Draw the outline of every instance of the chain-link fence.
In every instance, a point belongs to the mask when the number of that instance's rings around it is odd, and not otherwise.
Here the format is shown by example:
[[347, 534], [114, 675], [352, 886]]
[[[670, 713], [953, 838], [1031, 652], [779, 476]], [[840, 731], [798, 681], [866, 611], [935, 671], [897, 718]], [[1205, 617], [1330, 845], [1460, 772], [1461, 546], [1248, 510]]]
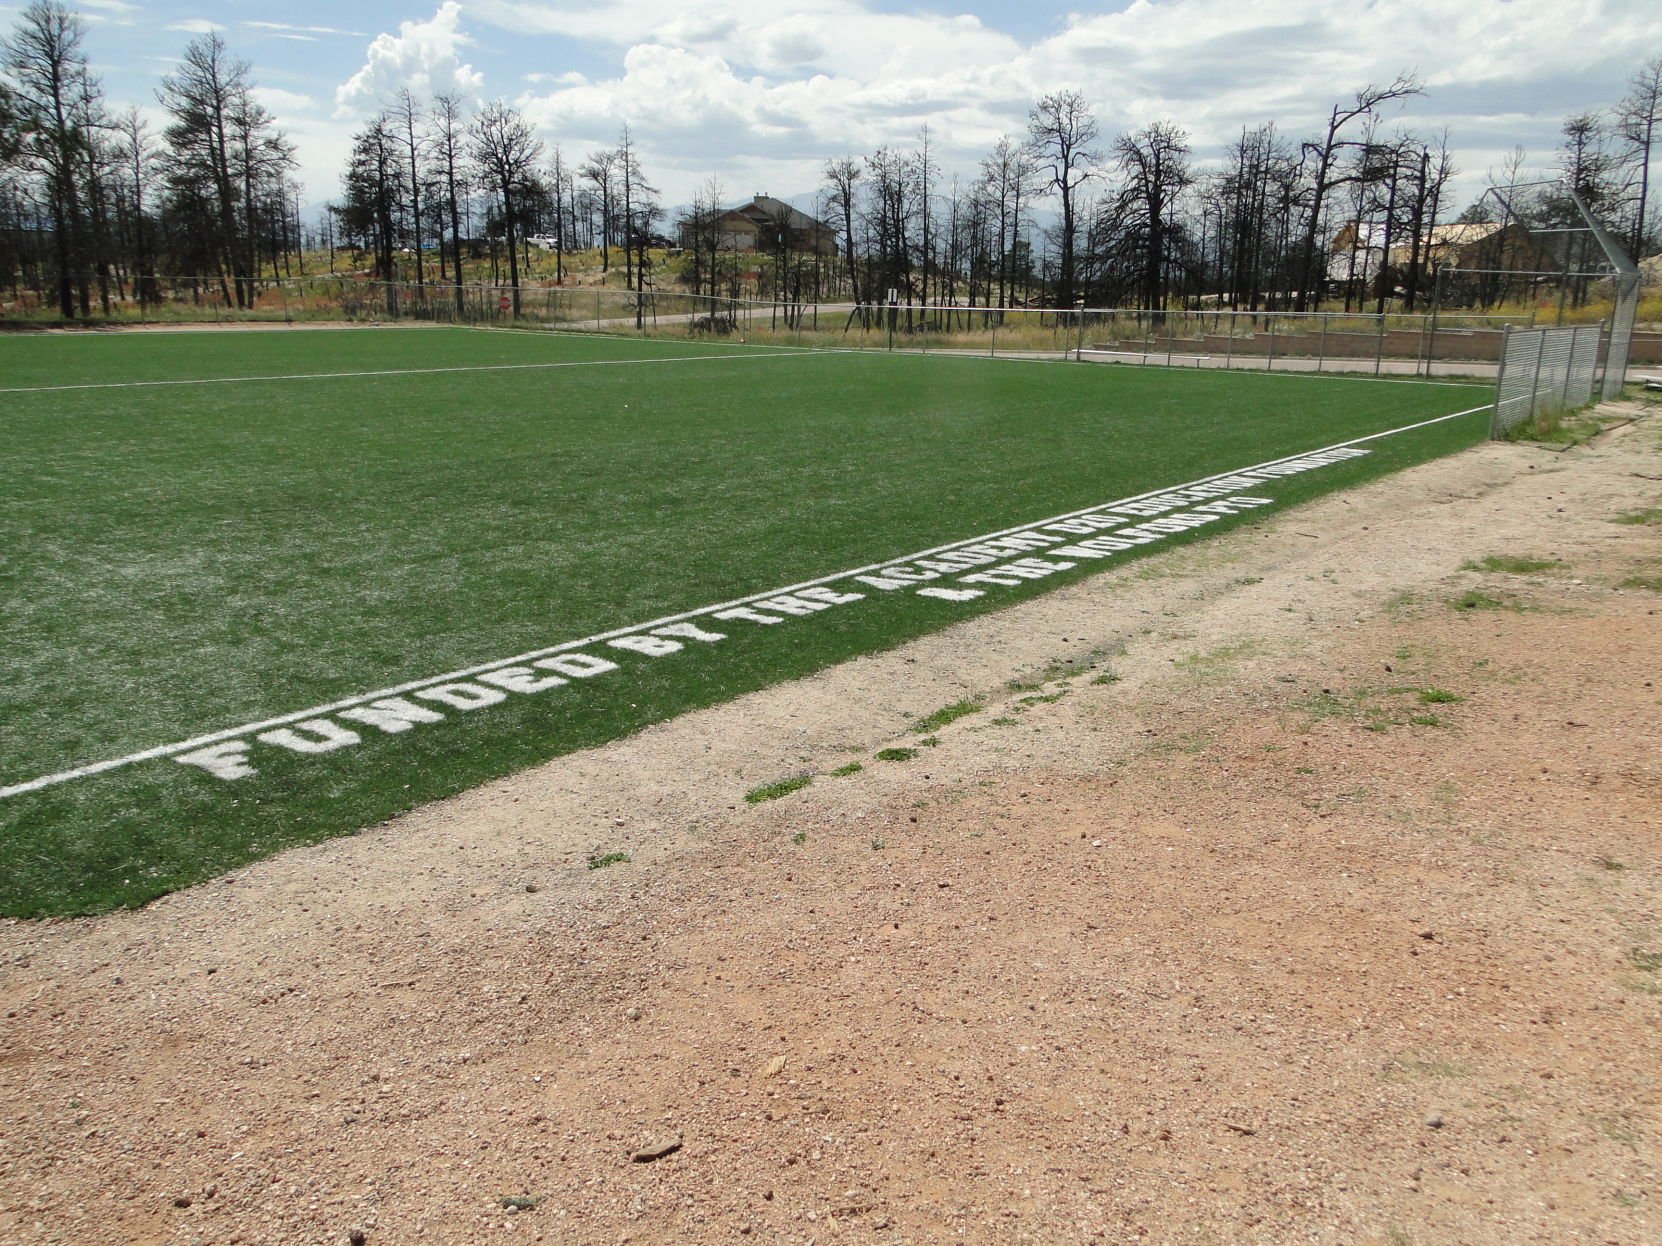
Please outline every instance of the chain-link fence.
[[[1443, 309], [1426, 312], [1297, 312], [1203, 307], [1165, 310], [840, 302], [741, 298], [650, 289], [638, 292], [607, 285], [502, 284], [371, 280], [359, 274], [321, 274], [227, 282], [159, 277], [116, 289], [107, 313], [88, 323], [440, 323], [793, 346], [824, 349], [954, 352], [1156, 366], [1409, 376], [1497, 376], [1509, 326], [1534, 328], [1536, 311], [1498, 315]], [[1662, 333], [1611, 334], [1605, 393], [1620, 389], [1627, 365], [1662, 365]], [[0, 304], [0, 319], [56, 324], [53, 307]], [[1638, 289], [1621, 284], [1616, 315], [1631, 330]]]
[[1491, 437], [1499, 439], [1538, 420], [1581, 407], [1593, 400], [1601, 334], [1598, 326], [1575, 327], [1506, 332], [1491, 420]]

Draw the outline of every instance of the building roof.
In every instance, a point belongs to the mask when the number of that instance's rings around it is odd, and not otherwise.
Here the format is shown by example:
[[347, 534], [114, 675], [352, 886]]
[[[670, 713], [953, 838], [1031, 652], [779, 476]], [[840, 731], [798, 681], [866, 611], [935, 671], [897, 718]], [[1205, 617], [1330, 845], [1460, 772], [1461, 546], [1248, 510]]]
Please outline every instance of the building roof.
[[732, 210], [760, 224], [783, 221], [788, 229], [800, 232], [819, 230], [834, 232], [834, 227], [807, 215], [786, 202], [763, 194], [757, 194], [750, 203]]

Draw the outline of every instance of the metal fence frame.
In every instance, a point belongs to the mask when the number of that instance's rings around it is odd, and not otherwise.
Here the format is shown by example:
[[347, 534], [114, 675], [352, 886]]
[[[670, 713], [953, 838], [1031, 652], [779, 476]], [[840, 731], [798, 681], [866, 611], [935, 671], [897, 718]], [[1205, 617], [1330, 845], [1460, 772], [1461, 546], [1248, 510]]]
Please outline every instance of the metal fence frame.
[[1543, 415], [1554, 414], [1583, 407], [1593, 400], [1602, 333], [1600, 325], [1506, 331], [1490, 422], [1490, 439], [1498, 439]]

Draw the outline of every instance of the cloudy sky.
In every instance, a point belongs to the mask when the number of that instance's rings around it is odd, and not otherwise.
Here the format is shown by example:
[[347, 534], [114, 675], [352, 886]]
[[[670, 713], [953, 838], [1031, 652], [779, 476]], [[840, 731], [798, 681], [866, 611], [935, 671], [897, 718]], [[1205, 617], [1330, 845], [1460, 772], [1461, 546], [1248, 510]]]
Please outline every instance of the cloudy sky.
[[[235, 54], [251, 62], [263, 100], [298, 145], [307, 200], [335, 197], [351, 132], [402, 84], [420, 93], [454, 89], [473, 99], [503, 98], [524, 110], [547, 140], [576, 155], [612, 142], [626, 120], [640, 142], [645, 170], [673, 205], [714, 173], [735, 201], [761, 190], [780, 196], [813, 192], [826, 158], [912, 144], [927, 123], [946, 171], [968, 173], [1001, 134], [1019, 134], [1033, 100], [1060, 87], [1078, 88], [1094, 102], [1104, 133], [1171, 118], [1191, 132], [1197, 158], [1209, 161], [1239, 128], [1272, 119], [1295, 138], [1319, 126], [1332, 104], [1363, 84], [1415, 70], [1428, 92], [1389, 118], [1431, 135], [1449, 126], [1465, 198], [1481, 188], [1483, 174], [1517, 144], [1545, 163], [1564, 115], [1614, 103], [1639, 62], [1662, 53], [1658, 0], [1113, 0], [1071, 5], [1032, 0], [344, 0], [69, 0], [91, 25], [88, 50], [113, 102], [154, 104], [154, 86], [194, 34], [218, 28]], [[21, 3], [3, 0], [0, 21], [9, 30]]]

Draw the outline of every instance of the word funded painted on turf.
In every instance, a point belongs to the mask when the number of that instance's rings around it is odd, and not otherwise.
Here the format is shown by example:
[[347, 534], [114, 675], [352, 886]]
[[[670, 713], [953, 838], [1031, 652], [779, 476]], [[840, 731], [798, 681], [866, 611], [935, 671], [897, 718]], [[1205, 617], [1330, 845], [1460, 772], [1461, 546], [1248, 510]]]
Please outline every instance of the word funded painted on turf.
[[443, 723], [454, 715], [476, 713], [518, 697], [537, 696], [617, 672], [625, 661], [653, 661], [726, 640], [735, 629], [777, 626], [832, 610], [854, 607], [873, 593], [906, 592], [948, 602], [971, 602], [998, 588], [1010, 588], [1153, 543], [1239, 513], [1273, 504], [1273, 499], [1247, 492], [1270, 482], [1370, 453], [1355, 447], [1339, 447], [1046, 521], [991, 537], [974, 539], [807, 585], [697, 610], [666, 620], [489, 664], [472, 670], [354, 699], [239, 731], [227, 732], [200, 747], [180, 746], [173, 759], [226, 781], [256, 776], [260, 750], [316, 756], [357, 747], [370, 738], [399, 735]]

